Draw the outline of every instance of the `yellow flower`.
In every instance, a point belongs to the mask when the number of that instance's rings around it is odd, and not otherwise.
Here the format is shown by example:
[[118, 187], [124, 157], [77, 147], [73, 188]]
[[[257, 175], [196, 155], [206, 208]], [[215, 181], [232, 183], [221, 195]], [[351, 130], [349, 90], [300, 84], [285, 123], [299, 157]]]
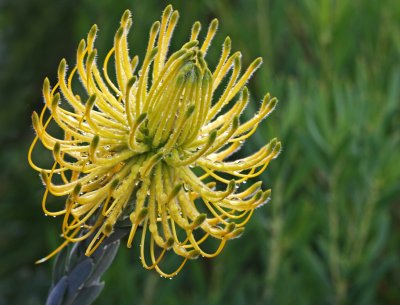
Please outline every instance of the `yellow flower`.
[[[140, 69], [138, 57], [129, 58], [127, 36], [132, 23], [130, 11], [124, 13], [114, 39], [114, 45], [105, 58], [102, 69], [97, 64], [97, 52], [94, 46], [97, 28], [94, 24], [86, 40], [80, 42], [77, 52], [77, 63], [68, 74], [65, 58], [59, 64], [57, 84], [52, 88], [46, 77], [43, 87], [45, 105], [40, 115], [34, 112], [32, 118], [36, 135], [29, 152], [29, 164], [40, 173], [46, 188], [42, 204], [45, 214], [53, 216], [63, 216], [62, 236], [65, 240], [61, 246], [41, 261], [48, 259], [69, 243], [91, 238], [85, 255], [91, 255], [107, 236], [111, 234], [117, 221], [129, 217], [131, 229], [127, 244], [130, 247], [136, 231], [141, 226], [141, 261], [147, 269], [155, 268], [162, 276], [174, 276], [187, 260], [198, 256], [211, 257], [218, 255], [228, 240], [239, 236], [254, 210], [268, 200], [271, 192], [261, 190], [261, 181], [244, 185], [248, 180], [261, 174], [280, 150], [280, 144], [275, 138], [251, 156], [231, 161], [230, 156], [238, 151], [248, 137], [254, 133], [258, 125], [275, 107], [277, 100], [266, 94], [257, 115], [241, 124], [239, 118], [249, 101], [249, 93], [245, 85], [262, 61], [261, 57], [254, 60], [245, 71], [241, 74], [241, 52], [231, 54], [231, 39], [226, 37], [218, 64], [212, 72], [204, 58], [218, 27], [218, 20], [212, 20], [203, 43], [197, 39], [202, 26], [198, 22], [194, 23], [189, 41], [177, 51], [168, 56], [168, 47], [180, 14], [169, 6], [164, 11], [161, 22], [155, 22], [151, 28], [147, 51]], [[34, 164], [31, 153], [39, 140], [54, 155], [54, 165], [47, 169]], [[184, 259], [175, 272], [167, 273], [161, 270], [160, 262], [169, 249]], [[57, 211], [50, 211], [46, 205], [48, 194], [67, 197], [65, 206]], [[211, 237], [219, 242], [211, 254], [205, 250], [206, 241]], [[54, 121], [62, 131], [62, 136], [50, 135], [49, 126]], [[112, 57], [115, 62], [115, 81], [109, 74], [109, 62]]]

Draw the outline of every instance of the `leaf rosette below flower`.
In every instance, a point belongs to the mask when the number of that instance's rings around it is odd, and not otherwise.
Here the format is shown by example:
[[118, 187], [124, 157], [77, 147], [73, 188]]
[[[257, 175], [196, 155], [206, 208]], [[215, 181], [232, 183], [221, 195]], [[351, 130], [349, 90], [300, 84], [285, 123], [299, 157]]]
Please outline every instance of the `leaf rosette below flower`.
[[[82, 40], [78, 47], [75, 66], [67, 74], [67, 63], [63, 58], [58, 69], [58, 82], [52, 87], [46, 77], [43, 87], [45, 106], [40, 114], [34, 112], [32, 118], [36, 135], [29, 152], [29, 162], [34, 169], [40, 172], [46, 188], [42, 204], [45, 214], [53, 216], [63, 216], [62, 233], [64, 243], [41, 261], [46, 260], [68, 244], [92, 238], [85, 255], [91, 255], [107, 236], [111, 234], [116, 223], [122, 218], [129, 218], [131, 227], [127, 245], [131, 246], [135, 234], [141, 227], [140, 256], [144, 267], [157, 270], [162, 276], [174, 276], [188, 260], [198, 256], [211, 257], [218, 255], [228, 240], [240, 236], [255, 209], [268, 201], [271, 192], [262, 190], [260, 181], [252, 182], [280, 152], [280, 143], [275, 138], [252, 155], [233, 161], [231, 157], [256, 130], [258, 125], [275, 107], [277, 100], [266, 94], [256, 115], [242, 124], [239, 118], [249, 101], [249, 92], [245, 84], [262, 63], [261, 57], [255, 60], [241, 74], [241, 52], [231, 53], [231, 39], [226, 37], [219, 61], [212, 72], [208, 66], [205, 56], [218, 27], [218, 20], [212, 20], [202, 44], [198, 39], [201, 28], [199, 21], [193, 24], [189, 41], [177, 51], [168, 56], [168, 47], [179, 17], [178, 12], [167, 6], [160, 21], [155, 22], [150, 31], [146, 55], [139, 69], [138, 56], [129, 57], [127, 37], [132, 23], [129, 10], [124, 13], [114, 39], [114, 45], [105, 58], [101, 70], [97, 62], [97, 50], [93, 47], [98, 27], [93, 26], [86, 40]], [[32, 162], [32, 153], [39, 140], [53, 154], [54, 164], [51, 168], [43, 168]], [[159, 265], [169, 249], [184, 259], [173, 273], [165, 273]], [[55, 196], [67, 196], [65, 206], [56, 212], [47, 208], [47, 198], [49, 193]], [[204, 245], [211, 238], [218, 242], [213, 252], [206, 252]], [[49, 126], [54, 122], [62, 132], [62, 137], [52, 135]], [[115, 77], [109, 77], [109, 62], [113, 57], [115, 64]]]

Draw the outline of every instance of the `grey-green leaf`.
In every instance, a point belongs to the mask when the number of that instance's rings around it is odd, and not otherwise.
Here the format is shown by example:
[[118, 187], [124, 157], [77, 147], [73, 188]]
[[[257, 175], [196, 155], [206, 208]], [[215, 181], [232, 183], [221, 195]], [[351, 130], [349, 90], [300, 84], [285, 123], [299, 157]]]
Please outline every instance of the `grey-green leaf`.
[[53, 266], [52, 275], [52, 286], [54, 286], [61, 278], [65, 273], [66, 269], [66, 259], [68, 252], [66, 249], [64, 249], [60, 252], [59, 252], [56, 258]]
[[92, 304], [92, 303], [97, 297], [101, 292], [104, 287], [104, 282], [103, 282], [91, 286], [82, 288], [79, 293], [79, 294], [74, 300], [71, 304], [72, 305], [87, 305]]
[[76, 267], [69, 273], [68, 278], [68, 295], [70, 296], [76, 292], [85, 282], [91, 273], [93, 269], [93, 263], [91, 258], [86, 258], [76, 265]]
[[100, 279], [104, 272], [108, 269], [115, 257], [119, 248], [120, 242], [121, 241], [117, 240], [112, 243], [104, 247], [105, 249], [103, 254], [94, 265], [93, 271], [90, 277], [87, 281], [87, 283], [98, 283]]
[[48, 296], [46, 303], [46, 305], [61, 305], [68, 285], [67, 278], [67, 276], [63, 276], [58, 282], [52, 289]]

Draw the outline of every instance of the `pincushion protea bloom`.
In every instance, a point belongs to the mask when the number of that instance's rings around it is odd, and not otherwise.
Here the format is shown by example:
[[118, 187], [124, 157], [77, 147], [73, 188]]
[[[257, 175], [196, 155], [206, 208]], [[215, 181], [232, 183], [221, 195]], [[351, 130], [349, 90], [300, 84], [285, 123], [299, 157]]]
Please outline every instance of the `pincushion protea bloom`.
[[[97, 52], [94, 46], [97, 29], [96, 25], [92, 27], [86, 40], [80, 41], [76, 58], [77, 63], [68, 74], [65, 58], [58, 67], [58, 81], [52, 89], [46, 77], [43, 87], [45, 105], [40, 115], [34, 112], [32, 118], [36, 135], [29, 152], [29, 164], [39, 172], [46, 187], [42, 205], [45, 213], [52, 216], [63, 216], [62, 236], [65, 240], [61, 246], [41, 261], [46, 260], [68, 244], [92, 238], [85, 255], [91, 255], [104, 239], [112, 233], [117, 220], [129, 217], [131, 226], [127, 244], [129, 248], [136, 232], [141, 226], [141, 261], [147, 269], [155, 268], [162, 276], [174, 276], [187, 260], [198, 256], [211, 257], [218, 255], [228, 240], [239, 236], [254, 210], [269, 199], [271, 190], [261, 191], [261, 182], [239, 186], [262, 173], [270, 162], [280, 152], [280, 144], [275, 138], [251, 156], [232, 161], [228, 158], [240, 149], [246, 139], [254, 133], [258, 125], [274, 108], [277, 101], [266, 94], [257, 115], [241, 124], [239, 118], [249, 101], [249, 93], [245, 84], [262, 62], [261, 58], [255, 59], [245, 71], [241, 74], [241, 52], [231, 54], [231, 39], [226, 37], [221, 56], [215, 69], [211, 71], [204, 58], [218, 27], [218, 20], [213, 20], [202, 43], [197, 40], [201, 27], [199, 22], [194, 23], [189, 41], [168, 57], [168, 47], [180, 14], [169, 6], [164, 11], [161, 22], [155, 22], [151, 28], [147, 51], [140, 69], [137, 56], [129, 58], [127, 36], [131, 26], [131, 14], [128, 10], [123, 14], [120, 26], [116, 33], [113, 47], [105, 58], [102, 69], [97, 64]], [[54, 156], [54, 165], [47, 169], [34, 164], [31, 156], [38, 139]], [[159, 264], [169, 249], [184, 259], [173, 273], [163, 272]], [[65, 207], [57, 211], [49, 210], [46, 203], [48, 195], [67, 196]], [[59, 138], [48, 131], [53, 120], [61, 128], [63, 136]], [[218, 240], [218, 245], [211, 253], [205, 250], [206, 241], [211, 238]], [[115, 80], [109, 76], [109, 61], [113, 56], [115, 63]], [[76, 78], [80, 79], [82, 88], [75, 92]], [[216, 94], [225, 79], [226, 84], [221, 94]]]

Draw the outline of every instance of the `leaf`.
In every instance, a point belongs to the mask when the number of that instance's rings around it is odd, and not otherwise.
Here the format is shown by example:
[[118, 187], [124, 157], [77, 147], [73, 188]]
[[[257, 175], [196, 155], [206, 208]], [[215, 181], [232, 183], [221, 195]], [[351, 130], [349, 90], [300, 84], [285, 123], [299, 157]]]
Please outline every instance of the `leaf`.
[[46, 304], [47, 305], [61, 305], [68, 285], [67, 278], [67, 276], [63, 276], [54, 287], [51, 291], [47, 299]]
[[94, 265], [93, 271], [90, 277], [87, 281], [89, 285], [93, 283], [99, 283], [100, 278], [109, 267], [113, 261], [116, 255], [119, 248], [120, 242], [121, 241], [117, 240], [112, 243], [104, 247], [105, 249], [103, 254]]
[[70, 305], [87, 305], [92, 304], [92, 303], [98, 296], [101, 292], [104, 287], [104, 281], [103, 283], [99, 283], [91, 286], [82, 288], [79, 292], [79, 294], [73, 301]]
[[55, 259], [52, 271], [52, 286], [54, 286], [61, 278], [65, 273], [66, 269], [66, 258], [68, 253], [67, 249], [64, 248], [61, 252], [59, 252]]
[[69, 253], [66, 265], [66, 268], [67, 272], [72, 269], [73, 269], [75, 265], [79, 262], [79, 260], [82, 255], [82, 248], [81, 243], [75, 243]]
[[68, 274], [68, 293], [69, 297], [76, 293], [78, 290], [85, 282], [91, 273], [93, 269], [94, 265], [91, 258], [85, 258], [84, 260], [77, 264], [75, 268]]

